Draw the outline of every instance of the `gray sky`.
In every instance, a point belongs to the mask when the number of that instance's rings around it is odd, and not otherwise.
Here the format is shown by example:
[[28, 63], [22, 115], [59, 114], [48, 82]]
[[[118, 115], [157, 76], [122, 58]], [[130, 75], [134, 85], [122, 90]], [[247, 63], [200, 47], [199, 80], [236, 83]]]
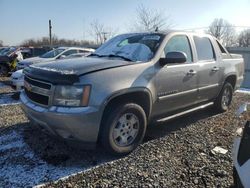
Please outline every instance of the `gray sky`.
[[129, 24], [135, 16], [136, 7], [141, 4], [148, 8], [150, 8], [164, 12], [165, 16], [170, 16], [170, 20], [175, 25], [174, 29], [184, 29], [206, 27], [212, 22], [214, 18], [224, 18], [236, 26], [250, 26], [250, 0], [212, 0], [208, 1], [202, 0], [177, 0], [173, 1], [169, 0], [108, 0], [103, 1], [99, 0], [53, 0], [0, 0], [0, 39], [7, 45], [15, 45], [20, 44], [23, 40], [31, 38], [36, 38], [48, 36], [48, 20], [51, 19], [53, 26], [53, 33], [60, 38], [74, 39], [79, 40], [90, 38], [89, 31], [89, 23], [96, 19], [107, 26], [118, 29], [118, 33], [128, 32], [129, 28]]

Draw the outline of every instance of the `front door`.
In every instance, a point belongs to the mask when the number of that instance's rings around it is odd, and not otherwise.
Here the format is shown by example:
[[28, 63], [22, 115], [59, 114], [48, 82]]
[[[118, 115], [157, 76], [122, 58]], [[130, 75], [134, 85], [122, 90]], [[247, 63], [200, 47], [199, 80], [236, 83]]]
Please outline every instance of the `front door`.
[[176, 35], [169, 39], [166, 45], [164, 50], [164, 54], [167, 54], [168, 52], [179, 51], [184, 52], [187, 56], [187, 62], [179, 64], [169, 64], [163, 67], [157, 64], [156, 65], [156, 78], [157, 92], [158, 100], [154, 110], [156, 116], [160, 116], [167, 113], [172, 112], [176, 110], [182, 109], [188, 106], [195, 104], [197, 99], [197, 73], [199, 66], [195, 63], [193, 63], [193, 59], [192, 52], [189, 40], [186, 35]]

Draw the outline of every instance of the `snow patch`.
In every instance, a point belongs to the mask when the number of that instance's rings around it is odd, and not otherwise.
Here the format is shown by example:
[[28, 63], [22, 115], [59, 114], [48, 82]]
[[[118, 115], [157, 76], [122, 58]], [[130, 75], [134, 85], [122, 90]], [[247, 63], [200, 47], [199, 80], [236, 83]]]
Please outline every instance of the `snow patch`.
[[237, 90], [236, 91], [236, 92], [241, 93], [250, 94], [250, 89], [246, 88], [241, 88]]
[[0, 83], [0, 88], [2, 88], [9, 87], [9, 86], [1, 82]]
[[92, 168], [110, 160], [106, 158], [99, 155], [97, 163], [93, 164], [90, 160], [86, 160], [84, 156], [82, 157], [77, 156], [76, 158], [70, 156], [68, 160], [57, 165], [53, 165], [40, 158], [40, 155], [36, 154], [25, 141], [23, 137], [25, 128], [19, 128], [0, 135], [0, 167], [0, 187], [29, 187], [38, 186], [46, 183], [51, 181], [55, 181], [66, 178]]
[[11, 93], [6, 93], [8, 94], [4, 94], [0, 95], [0, 107], [4, 106], [13, 105], [17, 105], [21, 103], [20, 100], [16, 100], [12, 98], [12, 95], [16, 94], [14, 93], [15, 94]]

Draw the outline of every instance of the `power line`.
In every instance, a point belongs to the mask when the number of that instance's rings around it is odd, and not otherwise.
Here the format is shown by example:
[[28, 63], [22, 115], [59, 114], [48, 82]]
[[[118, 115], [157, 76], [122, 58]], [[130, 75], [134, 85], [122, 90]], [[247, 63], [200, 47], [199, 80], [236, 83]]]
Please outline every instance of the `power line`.
[[[215, 26], [213, 27], [227, 28], [243, 28], [250, 29], [250, 26]], [[187, 30], [194, 30], [207, 29], [210, 27], [208, 26], [204, 27], [200, 27], [194, 28], [182, 29], [186, 31]]]

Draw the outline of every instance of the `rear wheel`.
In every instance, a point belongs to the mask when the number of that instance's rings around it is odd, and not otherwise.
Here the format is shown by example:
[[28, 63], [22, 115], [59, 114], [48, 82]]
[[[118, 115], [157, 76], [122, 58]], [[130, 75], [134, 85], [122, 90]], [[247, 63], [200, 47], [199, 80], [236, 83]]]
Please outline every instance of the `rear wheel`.
[[147, 122], [145, 113], [141, 106], [133, 103], [126, 103], [128, 104], [123, 104], [111, 109], [106, 119], [104, 122], [101, 134], [101, 140], [102, 144], [107, 150], [113, 154], [127, 154], [134, 150], [142, 141], [145, 134]]
[[223, 87], [219, 95], [215, 101], [215, 106], [214, 104], [215, 109], [219, 112], [223, 112], [227, 111], [231, 103], [233, 94], [233, 88], [231, 84], [227, 82], [226, 82]]
[[0, 76], [7, 76], [8, 74], [8, 70], [7, 66], [4, 65], [0, 65]]

